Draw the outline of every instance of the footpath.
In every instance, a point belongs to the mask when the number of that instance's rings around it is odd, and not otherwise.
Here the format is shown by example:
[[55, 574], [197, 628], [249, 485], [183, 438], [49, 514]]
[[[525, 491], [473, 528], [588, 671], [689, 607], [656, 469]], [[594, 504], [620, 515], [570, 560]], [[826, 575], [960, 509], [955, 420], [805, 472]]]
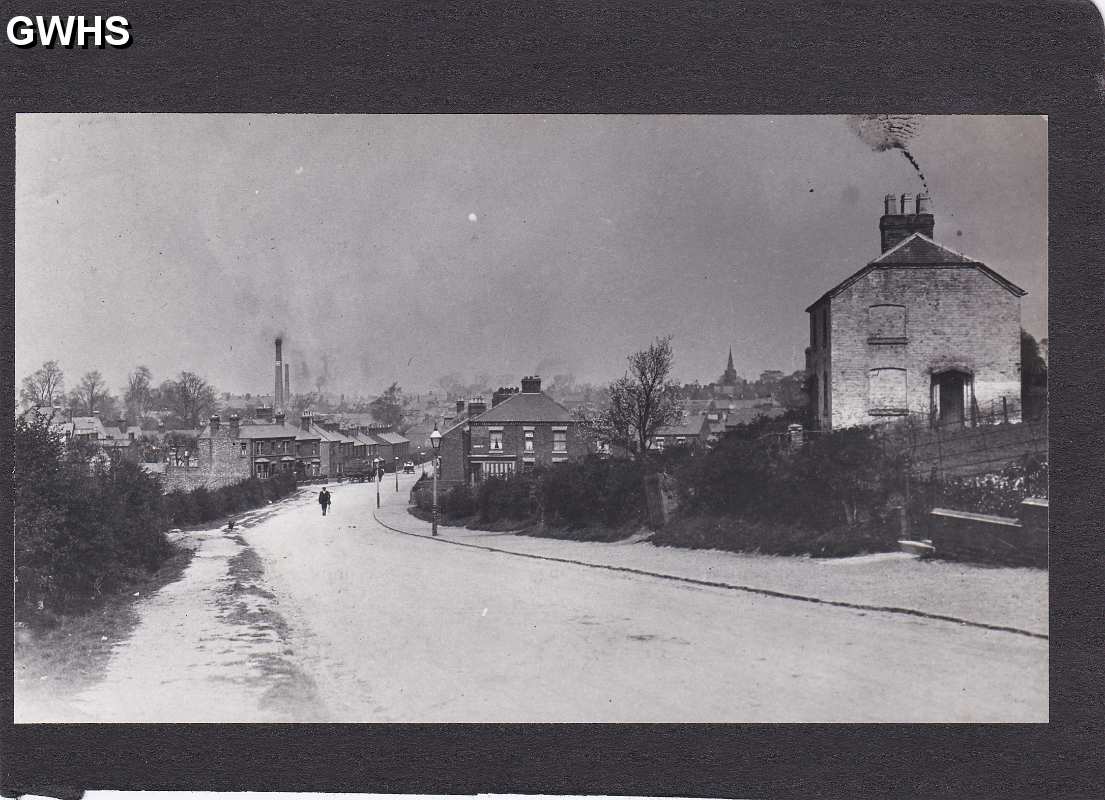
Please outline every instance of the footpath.
[[[576, 564], [581, 567], [626, 571], [690, 583], [841, 606], [943, 620], [1037, 638], [1048, 638], [1048, 571], [1039, 569], [992, 567], [923, 559], [903, 553], [888, 553], [837, 559], [771, 556], [656, 546], [636, 538], [611, 543], [585, 542], [529, 536], [513, 533], [484, 532], [439, 525], [438, 541], [444, 546], [467, 546], [491, 551]], [[432, 525], [413, 516], [399, 503], [374, 510], [376, 521], [394, 533], [430, 538]]]

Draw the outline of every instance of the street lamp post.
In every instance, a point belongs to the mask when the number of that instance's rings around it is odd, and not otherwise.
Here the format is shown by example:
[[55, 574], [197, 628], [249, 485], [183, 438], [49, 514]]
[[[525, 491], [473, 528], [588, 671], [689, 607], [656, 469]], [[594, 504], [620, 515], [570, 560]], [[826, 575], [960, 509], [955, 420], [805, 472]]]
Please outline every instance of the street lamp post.
[[373, 462], [375, 471], [375, 476], [377, 500], [377, 508], [380, 508], [380, 485], [382, 478], [382, 467], [383, 459], [376, 457]]
[[437, 491], [438, 469], [438, 455], [442, 437], [436, 425], [430, 437], [431, 444], [433, 448], [434, 456], [433, 481], [432, 522], [432, 536], [438, 536], [438, 510]]
[[397, 455], [395, 458], [395, 489], [397, 493], [399, 490], [399, 458]]

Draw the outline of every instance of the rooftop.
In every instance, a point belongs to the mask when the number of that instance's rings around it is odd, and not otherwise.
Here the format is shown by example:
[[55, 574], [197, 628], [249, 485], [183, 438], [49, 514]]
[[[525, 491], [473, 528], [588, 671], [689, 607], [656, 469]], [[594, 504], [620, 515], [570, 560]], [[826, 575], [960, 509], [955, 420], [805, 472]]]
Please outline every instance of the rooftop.
[[509, 422], [558, 422], [569, 423], [575, 421], [568, 410], [543, 392], [521, 392], [512, 394], [497, 405], [474, 418], [479, 423]]

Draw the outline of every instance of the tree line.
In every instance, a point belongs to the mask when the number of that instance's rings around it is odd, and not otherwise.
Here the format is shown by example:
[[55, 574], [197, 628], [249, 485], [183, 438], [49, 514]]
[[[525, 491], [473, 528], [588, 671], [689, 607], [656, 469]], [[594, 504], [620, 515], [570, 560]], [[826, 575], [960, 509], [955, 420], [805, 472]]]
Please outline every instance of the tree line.
[[20, 389], [20, 400], [24, 408], [36, 407], [49, 408], [57, 406], [67, 409], [73, 416], [92, 416], [97, 414], [107, 423], [123, 417], [130, 423], [152, 428], [156, 426], [154, 414], [158, 414], [168, 427], [200, 428], [217, 406], [217, 392], [202, 376], [190, 371], [181, 371], [177, 377], [166, 379], [155, 385], [151, 369], [141, 364], [128, 374], [127, 385], [120, 390], [121, 397], [112, 393], [99, 370], [91, 370], [83, 374], [77, 384], [67, 391], [65, 376], [57, 361], [51, 360], [44, 363], [39, 369], [23, 378]]

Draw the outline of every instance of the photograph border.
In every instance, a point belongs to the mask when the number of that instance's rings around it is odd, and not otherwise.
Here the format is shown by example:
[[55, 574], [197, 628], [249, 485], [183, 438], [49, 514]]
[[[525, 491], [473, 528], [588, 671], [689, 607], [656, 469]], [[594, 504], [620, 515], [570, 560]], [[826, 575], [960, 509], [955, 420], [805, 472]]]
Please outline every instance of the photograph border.
[[[1049, 304], [1052, 515], [1051, 584], [1051, 722], [1046, 725], [13, 725], [11, 626], [4, 627], [0, 790], [68, 795], [86, 788], [474, 793], [486, 792], [724, 797], [976, 797], [1093, 796], [1102, 793], [1093, 767], [1101, 739], [1102, 601], [1101, 540], [1103, 324], [1105, 224], [1101, 201], [1105, 159], [1105, 49], [1100, 15], [1090, 2], [1018, 3], [787, 3], [512, 6], [394, 3], [366, 8], [352, 2], [241, 4], [236, 16], [193, 4], [151, 2], [125, 7], [134, 43], [126, 49], [19, 49], [0, 41], [0, 71], [6, 84], [0, 140], [0, 269], [3, 277], [4, 441], [11, 442], [14, 411], [15, 114], [38, 112], [825, 114], [909, 111], [918, 114], [1047, 114], [1049, 121]], [[3, 609], [11, 619], [11, 546], [2, 549]], [[12, 497], [4, 492], [4, 520], [13, 520]], [[2, 467], [11, 474], [11, 450], [2, 447]]]

